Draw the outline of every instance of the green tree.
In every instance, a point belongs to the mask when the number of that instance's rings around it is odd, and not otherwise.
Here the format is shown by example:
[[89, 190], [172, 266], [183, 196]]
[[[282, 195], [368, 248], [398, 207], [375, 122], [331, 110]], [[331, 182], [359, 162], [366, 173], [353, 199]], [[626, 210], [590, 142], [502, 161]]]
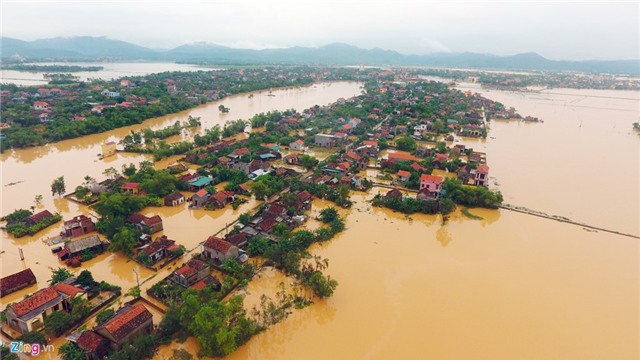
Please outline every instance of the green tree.
[[24, 343], [39, 344], [43, 345], [48, 343], [47, 342], [45, 336], [40, 332], [36, 331], [32, 331], [30, 332], [26, 332], [16, 340], [22, 341]]
[[56, 194], [60, 196], [64, 194], [66, 190], [64, 178], [64, 176], [61, 176], [57, 178], [52, 182], [51, 187], [52, 196]]
[[77, 283], [78, 283], [83, 286], [89, 286], [89, 287], [93, 286], [97, 284], [93, 277], [91, 272], [88, 270], [83, 270], [79, 275], [77, 278]]
[[35, 195], [34, 202], [36, 206], [40, 205], [43, 199], [43, 195], [39, 194], [37, 195]]
[[64, 333], [71, 326], [73, 322], [73, 318], [70, 314], [63, 311], [58, 311], [53, 313], [46, 317], [44, 321], [44, 325], [45, 331], [49, 334], [57, 337]]
[[414, 139], [408, 136], [405, 136], [401, 137], [395, 141], [396, 146], [399, 150], [408, 151], [412, 151], [416, 150], [417, 146], [417, 145]]
[[59, 283], [67, 279], [72, 277], [73, 275], [70, 271], [65, 268], [60, 267], [55, 270], [52, 271], [52, 276], [50, 280], [52, 286], [53, 285]]
[[250, 215], [247, 213], [243, 213], [238, 217], [238, 221], [242, 224], [244, 225], [248, 225], [250, 221]]
[[86, 198], [86, 197], [90, 192], [90, 190], [88, 188], [81, 185], [80, 185], [75, 188], [75, 197], [80, 200], [82, 200]]
[[103, 311], [102, 311], [97, 314], [96, 319], [97, 324], [100, 325], [104, 323], [109, 319], [115, 315], [115, 311], [112, 309], [108, 309]]
[[320, 220], [324, 223], [330, 223], [335, 220], [339, 218], [339, 216], [338, 212], [335, 208], [331, 207], [328, 207], [320, 211]]
[[314, 168], [318, 165], [319, 161], [314, 157], [306, 154], [301, 156], [299, 160], [301, 165], [307, 170], [310, 170]]
[[114, 252], [121, 251], [127, 255], [131, 255], [133, 249], [137, 244], [137, 239], [138, 237], [136, 232], [128, 227], [124, 227], [118, 232], [113, 235], [109, 249]]
[[78, 347], [75, 343], [68, 342], [60, 346], [59, 353], [62, 357], [63, 360], [86, 360], [86, 355], [85, 351]]
[[308, 283], [309, 287], [314, 291], [315, 295], [321, 298], [328, 297], [332, 295], [338, 284], [338, 282], [334, 279], [329, 276], [325, 276], [319, 271], [317, 271], [309, 278]]
[[264, 200], [268, 192], [268, 189], [266, 185], [262, 182], [253, 182], [250, 187], [256, 199], [260, 200]]
[[455, 210], [456, 205], [455, 204], [451, 199], [445, 198], [440, 198], [439, 201], [439, 211], [444, 215], [446, 215], [450, 213]]
[[388, 143], [386, 138], [384, 137], [380, 137], [378, 140], [377, 145], [378, 143], [378, 148], [381, 150], [388, 148]]

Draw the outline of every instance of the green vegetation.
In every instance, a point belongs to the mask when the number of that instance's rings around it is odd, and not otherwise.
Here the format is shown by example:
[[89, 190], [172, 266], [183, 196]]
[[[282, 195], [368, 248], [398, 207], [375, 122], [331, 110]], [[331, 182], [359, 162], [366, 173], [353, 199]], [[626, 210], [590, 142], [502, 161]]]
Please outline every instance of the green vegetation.
[[107, 320], [115, 315], [115, 311], [112, 309], [108, 309], [98, 313], [96, 317], [96, 321], [98, 325], [105, 323]]
[[474, 187], [468, 186], [463, 186], [460, 180], [448, 178], [444, 182], [442, 188], [445, 194], [445, 197], [458, 204], [470, 207], [479, 207], [495, 209], [499, 207], [502, 203], [503, 199], [502, 195], [499, 191], [495, 192], [489, 190], [481, 186]]
[[60, 267], [52, 271], [52, 276], [50, 280], [51, 285], [54, 285], [58, 283], [62, 282], [67, 279], [73, 277], [73, 274], [66, 268]]
[[86, 355], [85, 351], [78, 347], [74, 342], [68, 342], [60, 346], [59, 352], [63, 360], [86, 360]]
[[16, 340], [21, 341], [24, 343], [39, 344], [43, 345], [47, 344], [47, 342], [45, 336], [41, 332], [34, 331], [30, 332], [26, 332]]
[[0, 359], [7, 360], [18, 360], [18, 358], [17, 354], [11, 352], [9, 347], [5, 346], [3, 342], [1, 345], [0, 343]]
[[396, 140], [395, 141], [396, 147], [400, 150], [407, 151], [411, 152], [416, 150], [417, 146], [417, 145], [416, 141], [412, 138], [408, 136], [403, 136]]
[[57, 178], [52, 182], [51, 187], [52, 196], [56, 194], [60, 195], [61, 196], [65, 193], [66, 189], [65, 185], [64, 176], [61, 176]]

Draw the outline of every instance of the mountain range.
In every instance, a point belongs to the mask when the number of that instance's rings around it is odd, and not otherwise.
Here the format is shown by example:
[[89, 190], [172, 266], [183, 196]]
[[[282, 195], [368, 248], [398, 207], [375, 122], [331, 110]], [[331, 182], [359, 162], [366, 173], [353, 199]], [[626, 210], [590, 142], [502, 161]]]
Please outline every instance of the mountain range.
[[15, 55], [31, 60], [138, 60], [171, 61], [217, 64], [298, 64], [321, 65], [389, 65], [467, 68], [554, 71], [573, 71], [640, 75], [640, 60], [601, 60], [571, 61], [549, 60], [534, 52], [508, 56], [474, 53], [437, 53], [426, 55], [405, 55], [394, 51], [375, 48], [368, 50], [341, 43], [335, 43], [316, 48], [302, 47], [257, 50], [232, 48], [208, 43], [196, 43], [184, 45], [171, 49], [154, 49], [104, 37], [77, 36], [79, 37], [61, 37], [28, 41], [2, 37], [1, 56], [5, 60]]

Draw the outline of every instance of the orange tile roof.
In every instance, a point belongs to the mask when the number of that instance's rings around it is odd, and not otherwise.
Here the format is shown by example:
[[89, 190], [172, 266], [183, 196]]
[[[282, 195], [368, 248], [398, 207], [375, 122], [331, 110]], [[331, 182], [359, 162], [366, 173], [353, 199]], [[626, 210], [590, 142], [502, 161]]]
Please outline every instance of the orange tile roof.
[[408, 178], [410, 176], [410, 172], [408, 171], [403, 170], [399, 170], [397, 174], [399, 177]]
[[65, 294], [69, 296], [70, 297], [74, 297], [80, 292], [84, 292], [83, 290], [74, 286], [64, 283], [59, 283], [54, 285], [54, 287], [57, 291]]
[[437, 184], [439, 184], [443, 182], [443, 178], [440, 176], [433, 175], [427, 174], [422, 174], [420, 178], [420, 182], [429, 182]]
[[20, 317], [57, 298], [61, 295], [52, 287], [48, 287], [50, 288], [43, 289], [35, 293], [31, 296], [19, 302], [12, 305], [11, 307], [18, 317]]
[[137, 304], [116, 315], [106, 322], [103, 326], [115, 339], [119, 341], [137, 328], [146, 321], [152, 318], [152, 315], [143, 304]]

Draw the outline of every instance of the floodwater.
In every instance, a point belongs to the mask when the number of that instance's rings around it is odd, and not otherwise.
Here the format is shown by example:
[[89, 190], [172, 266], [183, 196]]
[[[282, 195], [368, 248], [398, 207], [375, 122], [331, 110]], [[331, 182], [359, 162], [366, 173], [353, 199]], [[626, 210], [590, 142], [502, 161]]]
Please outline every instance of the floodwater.
[[[92, 79], [111, 80], [116, 78], [132, 76], [141, 76], [156, 73], [171, 71], [196, 71], [200, 70], [209, 71], [214, 69], [187, 64], [142, 62], [99, 62], [75, 63], [53, 62], [51, 63], [37, 63], [37, 65], [62, 65], [81, 66], [85, 67], [92, 66], [102, 66], [104, 69], [97, 71], [91, 71], [75, 72], [71, 74], [76, 76], [82, 81], [87, 81]], [[26, 86], [31, 86], [47, 84], [48, 80], [44, 76], [45, 72], [33, 72], [10, 70], [0, 70], [0, 82], [5, 83], [11, 83]]]
[[[228, 358], [233, 359], [352, 359], [421, 358], [452, 359], [639, 359], [640, 292], [639, 239], [586, 230], [581, 227], [504, 210], [471, 209], [481, 220], [467, 218], [458, 210], [444, 226], [440, 216], [416, 214], [409, 216], [373, 207], [366, 201], [385, 189], [374, 188], [369, 194], [355, 193], [353, 210], [340, 210], [348, 229], [329, 242], [313, 246], [311, 252], [329, 259], [328, 273], [340, 283], [333, 297], [294, 312], [289, 318], [253, 338]], [[459, 139], [477, 150], [486, 151], [493, 188], [501, 190], [507, 203], [539, 210], [618, 231], [639, 234], [638, 160], [640, 137], [631, 132], [631, 123], [638, 120], [639, 93], [631, 92], [555, 89], [542, 94], [487, 91], [462, 83], [525, 114], [542, 118], [545, 123], [492, 122], [488, 140]], [[100, 142], [128, 133], [127, 129], [41, 148], [2, 155], [4, 184], [21, 180], [29, 182], [3, 188], [3, 212], [30, 205], [35, 194], [44, 193], [46, 207], [63, 211], [67, 217], [80, 211], [75, 204], [51, 198], [47, 193], [51, 179], [64, 173], [69, 183], [80, 184], [84, 175], [100, 172], [106, 167], [141, 160], [142, 156], [122, 156], [108, 162], [96, 160]], [[235, 211], [194, 211], [171, 208], [148, 208], [146, 213], [163, 215], [167, 235], [192, 247], [254, 204], [250, 203]], [[28, 265], [34, 269], [41, 285], [50, 276], [46, 266], [57, 266], [57, 261], [39, 241], [44, 232], [34, 238], [2, 240], [7, 253], [1, 255], [3, 274], [21, 270], [22, 264], [15, 262], [18, 246], [24, 247]], [[135, 283], [134, 264], [123, 265], [127, 259], [110, 253], [90, 262], [94, 277], [130, 286]], [[274, 294], [280, 281], [291, 286], [291, 280], [268, 268], [246, 290], [248, 305], [254, 304], [261, 293]], [[157, 358], [170, 358], [173, 349], [186, 349], [195, 355], [198, 350], [193, 338], [184, 343], [160, 348]], [[235, 104], [226, 99], [221, 102], [230, 107], [232, 115], [252, 101], [239, 95]], [[182, 259], [144, 284], [143, 289], [182, 263]], [[26, 290], [2, 299], [3, 304], [22, 298]], [[315, 200], [312, 217], [329, 203]], [[209, 105], [207, 115], [219, 118], [216, 103]], [[149, 270], [139, 269], [141, 281], [153, 275]], [[176, 119], [170, 117], [149, 124], [172, 123]], [[335, 83], [321, 91], [333, 92], [335, 86], [348, 86]], [[341, 96], [337, 91], [323, 103]], [[257, 96], [253, 100], [269, 101], [268, 97]], [[351, 93], [358, 92], [358, 85], [351, 85]], [[312, 221], [307, 226], [315, 229], [319, 224]], [[304, 87], [300, 92], [316, 90]]]
[[[189, 115], [202, 118], [202, 130], [235, 119], [247, 119], [257, 113], [294, 108], [301, 111], [316, 104], [327, 104], [341, 97], [350, 97], [360, 93], [362, 84], [353, 82], [331, 82], [305, 87], [273, 90], [273, 96], [267, 96], [267, 92], [255, 92], [253, 98], [249, 99], [247, 94], [231, 96], [220, 101], [206, 104], [191, 110], [146, 121], [142, 124], [75, 139], [67, 140], [39, 147], [9, 151], [0, 155], [2, 163], [1, 182], [2, 214], [10, 213], [15, 209], [35, 206], [34, 197], [40, 193], [44, 197], [42, 204], [36, 207], [36, 211], [44, 209], [60, 212], [65, 220], [79, 214], [90, 214], [90, 208], [50, 195], [50, 185], [54, 178], [64, 175], [68, 193], [83, 182], [86, 175], [95, 176], [99, 182], [107, 177], [101, 174], [106, 168], [113, 167], [120, 170], [123, 164], [152, 160], [148, 155], [120, 153], [102, 160], [98, 157], [103, 143], [112, 140], [117, 141], [131, 131], [149, 127], [156, 129], [167, 126], [178, 120], [185, 121]], [[47, 286], [46, 280], [50, 280], [51, 270], [62, 265], [41, 240], [56, 236], [63, 226], [59, 223], [44, 230], [31, 237], [15, 238], [3, 231], [0, 252], [1, 273], [5, 276], [29, 267], [34, 271], [39, 284], [4, 297], [0, 301], [0, 307], [23, 298], [26, 294]], [[154, 236], [166, 235], [184, 245], [189, 250], [197, 248], [198, 244], [236, 219], [239, 215], [255, 206], [255, 200], [250, 200], [235, 210], [190, 210], [186, 206], [174, 207], [146, 208], [142, 213], [154, 215], [158, 214], [163, 217], [165, 231]], [[90, 269], [97, 280], [105, 280], [123, 287], [125, 291], [136, 284], [136, 274], [131, 270], [136, 269], [140, 283], [156, 273], [141, 267], [120, 254], [106, 253], [71, 271], [78, 272], [86, 268]], [[176, 156], [156, 163], [156, 168], [163, 168], [180, 157]], [[232, 110], [226, 114], [221, 114], [217, 108], [222, 103]], [[164, 277], [172, 269], [168, 268], [156, 274], [157, 279]], [[19, 247], [23, 250], [25, 261], [19, 261]]]

